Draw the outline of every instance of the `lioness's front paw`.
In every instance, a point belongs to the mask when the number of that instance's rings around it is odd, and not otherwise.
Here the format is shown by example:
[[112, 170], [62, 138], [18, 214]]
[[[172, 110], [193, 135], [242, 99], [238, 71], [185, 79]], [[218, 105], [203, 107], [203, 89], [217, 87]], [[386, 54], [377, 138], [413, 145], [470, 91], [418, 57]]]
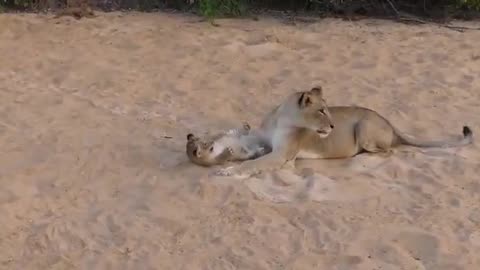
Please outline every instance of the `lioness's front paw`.
[[251, 174], [242, 172], [236, 167], [232, 167], [234, 166], [230, 167], [224, 168], [218, 170], [214, 172], [214, 175], [219, 176], [230, 176], [239, 179], [243, 179], [247, 178], [251, 176]]
[[218, 170], [217, 169], [214, 173], [214, 175], [219, 176], [232, 176], [233, 174], [233, 167], [229, 167], [225, 168], [222, 168]]

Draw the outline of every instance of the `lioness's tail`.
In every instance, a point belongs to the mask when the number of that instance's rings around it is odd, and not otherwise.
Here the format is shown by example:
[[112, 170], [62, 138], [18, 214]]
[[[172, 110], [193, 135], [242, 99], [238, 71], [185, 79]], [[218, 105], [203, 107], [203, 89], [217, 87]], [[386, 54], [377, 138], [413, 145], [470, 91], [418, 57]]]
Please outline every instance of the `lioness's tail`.
[[456, 147], [466, 145], [472, 143], [473, 139], [473, 131], [467, 126], [463, 126], [463, 136], [460, 138], [438, 141], [432, 141], [422, 140], [417, 138], [411, 137], [395, 129], [395, 132], [397, 136], [399, 144], [408, 145], [419, 147]]

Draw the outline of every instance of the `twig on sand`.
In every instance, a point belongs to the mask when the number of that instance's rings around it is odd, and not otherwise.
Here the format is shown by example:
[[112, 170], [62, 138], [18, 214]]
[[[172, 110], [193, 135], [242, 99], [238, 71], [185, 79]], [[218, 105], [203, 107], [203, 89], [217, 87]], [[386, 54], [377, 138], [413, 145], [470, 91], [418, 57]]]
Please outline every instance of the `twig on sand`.
[[217, 23], [216, 23], [213, 18], [204, 18], [206, 17], [202, 18], [188, 22], [189, 23], [199, 23], [208, 21], [211, 25], [215, 27], [219, 27], [221, 25]]
[[421, 24], [426, 24], [431, 23], [436, 25], [440, 27], [442, 27], [456, 31], [460, 32], [464, 32], [466, 30], [480, 30], [480, 27], [474, 28], [476, 27], [471, 27], [455, 26], [445, 23], [442, 24], [431, 21], [424, 20], [409, 14], [401, 14], [391, 0], [387, 0], [387, 1], [396, 15], [396, 19], [397, 21], [406, 22], [411, 22]]
[[445, 25], [441, 25], [444, 27], [461, 32], [464, 32], [466, 30], [475, 30], [480, 31], [480, 27], [465, 27], [461, 26]]
[[442, 27], [456, 31], [460, 32], [464, 32], [468, 30], [476, 31], [480, 31], [480, 27], [475, 27], [455, 26], [450, 24], [444, 23], [438, 23], [431, 21], [429, 21], [414, 17], [409, 15], [410, 16], [400, 16], [396, 18], [397, 21], [408, 22], [410, 22], [420, 24], [429, 24], [429, 23]]
[[219, 27], [221, 25], [217, 23], [216, 22], [212, 20], [211, 19], [210, 24], [215, 27]]

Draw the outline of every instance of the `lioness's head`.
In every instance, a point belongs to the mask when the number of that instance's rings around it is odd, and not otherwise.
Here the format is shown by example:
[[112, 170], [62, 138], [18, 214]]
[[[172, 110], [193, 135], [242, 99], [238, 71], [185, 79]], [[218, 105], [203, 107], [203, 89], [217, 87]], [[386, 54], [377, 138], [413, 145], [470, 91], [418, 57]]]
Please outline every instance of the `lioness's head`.
[[325, 138], [330, 134], [334, 127], [326, 102], [323, 98], [322, 87], [316, 86], [311, 89], [310, 91], [306, 91], [298, 93], [296, 103], [297, 101], [298, 111], [299, 112], [297, 121], [300, 126], [306, 128], [316, 131], [320, 137]]
[[190, 132], [187, 136], [186, 153], [189, 159], [194, 163], [199, 165], [206, 166], [213, 164], [215, 162], [214, 149], [214, 142], [209, 140], [207, 141], [200, 138], [191, 133]]

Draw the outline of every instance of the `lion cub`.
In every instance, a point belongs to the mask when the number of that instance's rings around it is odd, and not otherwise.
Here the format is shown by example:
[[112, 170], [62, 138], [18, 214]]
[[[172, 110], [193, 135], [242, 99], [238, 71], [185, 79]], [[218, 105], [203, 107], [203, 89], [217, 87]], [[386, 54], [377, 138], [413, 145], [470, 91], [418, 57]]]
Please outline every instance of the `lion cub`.
[[233, 129], [215, 134], [206, 138], [200, 138], [191, 133], [187, 135], [186, 153], [190, 161], [198, 165], [209, 167], [210, 166], [223, 164], [230, 161], [241, 161], [258, 158], [272, 150], [266, 144], [262, 143], [260, 137], [253, 134], [251, 134], [251, 126], [247, 123], [243, 123], [242, 128]]

